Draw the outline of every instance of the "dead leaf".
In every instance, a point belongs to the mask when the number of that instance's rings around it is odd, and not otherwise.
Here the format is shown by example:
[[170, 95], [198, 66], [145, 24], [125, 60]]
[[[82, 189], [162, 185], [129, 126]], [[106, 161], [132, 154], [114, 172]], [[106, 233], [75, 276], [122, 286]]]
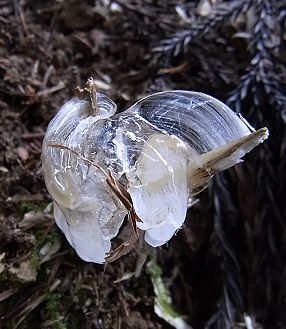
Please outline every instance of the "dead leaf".
[[19, 267], [15, 267], [11, 266], [8, 271], [13, 275], [17, 277], [20, 281], [25, 282], [32, 282], [36, 281], [37, 276], [37, 272], [36, 267], [32, 264], [31, 259], [28, 259], [21, 262], [20, 263]]

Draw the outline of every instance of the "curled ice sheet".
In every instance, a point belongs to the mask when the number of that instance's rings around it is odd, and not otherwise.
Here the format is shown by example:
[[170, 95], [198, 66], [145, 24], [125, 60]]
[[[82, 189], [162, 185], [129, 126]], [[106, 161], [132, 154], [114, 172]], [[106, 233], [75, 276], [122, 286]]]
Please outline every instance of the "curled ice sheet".
[[49, 125], [43, 144], [42, 162], [45, 179], [48, 190], [55, 202], [55, 217], [57, 223], [81, 258], [87, 261], [103, 263], [111, 247], [111, 239], [117, 235], [126, 215], [133, 219], [135, 233], [137, 229], [145, 231], [145, 241], [152, 246], [158, 246], [167, 242], [184, 223], [189, 197], [199, 192], [207, 186], [210, 179], [216, 172], [226, 169], [241, 161], [243, 156], [266, 138], [268, 133], [266, 128], [255, 131], [242, 119], [221, 102], [205, 94], [186, 91], [171, 91], [154, 94], [139, 101], [122, 113], [115, 115], [116, 105], [104, 95], [96, 93], [96, 106], [92, 107], [93, 103], [75, 98], [65, 104]]
[[[49, 144], [61, 144], [66, 145], [86, 155], [97, 163], [101, 163], [105, 155], [105, 150], [101, 149], [102, 144], [95, 146], [97, 137], [104, 144], [106, 136], [102, 124], [102, 120], [95, 116], [90, 116], [89, 102], [74, 98], [63, 106], [55, 117], [50, 123], [43, 142], [42, 163], [47, 188], [54, 200], [55, 206], [55, 219], [57, 224], [65, 234], [69, 242], [73, 246], [80, 257], [87, 261], [99, 263], [103, 263], [106, 253], [110, 251], [112, 238], [116, 236], [127, 212], [125, 208], [110, 189], [103, 174], [97, 168], [90, 166], [80, 159], [66, 151], [50, 147]], [[101, 99], [106, 96], [100, 95]]]
[[148, 138], [136, 163], [136, 169], [131, 171], [127, 176], [129, 181], [129, 191], [137, 214], [142, 221], [137, 224], [138, 228], [146, 231], [145, 239], [147, 243], [155, 247], [163, 244], [171, 238], [174, 234], [182, 225], [186, 216], [188, 197], [187, 178], [187, 150], [185, 144], [175, 137], [157, 133], [152, 135]]

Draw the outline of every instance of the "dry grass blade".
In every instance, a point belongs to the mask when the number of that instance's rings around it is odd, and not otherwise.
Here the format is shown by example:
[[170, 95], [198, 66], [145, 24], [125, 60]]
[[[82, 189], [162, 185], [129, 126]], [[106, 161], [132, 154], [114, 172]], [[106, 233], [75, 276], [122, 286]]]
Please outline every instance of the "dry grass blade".
[[130, 194], [126, 191], [125, 187], [121, 184], [114, 178], [109, 170], [106, 170], [101, 167], [79, 153], [73, 150], [66, 146], [57, 144], [49, 144], [48, 146], [55, 148], [59, 148], [60, 149], [69, 151], [77, 156], [89, 164], [95, 167], [99, 170], [105, 175], [107, 183], [112, 190], [118, 198], [126, 208], [127, 209], [129, 218], [132, 224], [133, 229], [136, 236], [138, 235], [138, 230], [136, 224], [137, 221], [141, 222], [141, 220], [137, 215], [134, 208]]
[[5, 315], [0, 318], [0, 328], [5, 327], [9, 323], [13, 323], [13, 328], [17, 328], [33, 310], [41, 304], [45, 300], [47, 293], [56, 289], [60, 282], [57, 278], [53, 281], [52, 281], [57, 271], [58, 265], [56, 264], [53, 268], [51, 272], [48, 284], [41, 286], [37, 287], [33, 289], [35, 292], [31, 294], [29, 298], [28, 298], [11, 312], [9, 314]]
[[19, 291], [19, 289], [17, 288], [13, 288], [9, 289], [5, 291], [0, 293], [0, 302], [4, 301], [5, 300]]
[[196, 191], [191, 193], [194, 195], [201, 191], [202, 188], [206, 187], [211, 177], [217, 172], [220, 165], [220, 162], [225, 161], [230, 157], [237, 151], [241, 149], [247, 152], [268, 138], [268, 128], [261, 128], [261, 129], [239, 139], [233, 142], [232, 142], [201, 155], [198, 161], [191, 162], [188, 166], [188, 186], [191, 187], [191, 191]]
[[0, 323], [3, 327], [10, 322], [11, 322], [15, 323], [13, 327], [13, 328], [17, 328], [26, 317], [31, 312], [39, 305], [44, 301], [47, 293], [47, 289], [40, 289], [40, 290], [33, 294], [23, 303], [19, 306], [15, 308], [12, 312], [4, 316], [0, 319]]
[[133, 250], [138, 240], [139, 240], [140, 234], [142, 235], [143, 234], [142, 231], [138, 231], [138, 234], [136, 235], [132, 234], [128, 240], [119, 245], [116, 249], [112, 251], [105, 257], [105, 260], [108, 264], [117, 260], [121, 257], [127, 254]]
[[141, 220], [137, 215], [134, 208], [130, 194], [126, 191], [125, 187], [121, 184], [114, 178], [109, 170], [105, 170], [100, 166], [96, 164], [82, 155], [66, 146], [57, 144], [49, 144], [48, 146], [55, 148], [59, 148], [60, 149], [69, 151], [77, 156], [89, 164], [95, 167], [99, 170], [105, 175], [107, 184], [122, 203], [128, 211], [128, 218], [132, 226], [133, 231], [134, 235], [130, 237], [128, 241], [122, 243], [118, 248], [113, 251], [105, 258], [107, 262], [112, 262], [116, 260], [122, 256], [130, 252], [133, 248], [139, 237], [139, 233], [136, 222]]

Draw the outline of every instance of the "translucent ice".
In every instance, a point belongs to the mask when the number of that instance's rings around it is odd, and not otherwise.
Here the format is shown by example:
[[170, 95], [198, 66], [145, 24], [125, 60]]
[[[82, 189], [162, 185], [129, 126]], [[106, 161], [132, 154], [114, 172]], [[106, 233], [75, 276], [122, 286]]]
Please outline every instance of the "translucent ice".
[[116, 114], [116, 105], [107, 97], [99, 93], [95, 95], [96, 107], [92, 108], [91, 102], [74, 98], [65, 104], [50, 123], [43, 144], [42, 160], [46, 186], [54, 201], [56, 222], [78, 254], [84, 260], [103, 264], [106, 254], [111, 250], [111, 239], [117, 235], [125, 217], [130, 211], [116, 189], [112, 188], [107, 177], [111, 177], [126, 193], [138, 218], [135, 224], [139, 230], [145, 231], [145, 241], [155, 247], [166, 243], [184, 223], [189, 198], [206, 187], [211, 177], [217, 172], [228, 168], [241, 161], [241, 157], [268, 137], [268, 133], [266, 128], [255, 131], [245, 120], [238, 116], [225, 105], [212, 97], [201, 93], [185, 91], [171, 91], [154, 94], [144, 98], [122, 113]]

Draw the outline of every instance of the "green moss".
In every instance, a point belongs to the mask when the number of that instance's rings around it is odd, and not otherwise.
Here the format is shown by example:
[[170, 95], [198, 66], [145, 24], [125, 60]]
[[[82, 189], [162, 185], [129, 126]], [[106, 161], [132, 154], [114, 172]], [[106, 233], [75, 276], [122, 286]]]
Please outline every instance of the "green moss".
[[35, 247], [31, 256], [31, 265], [38, 271], [40, 269], [41, 263], [41, 258], [39, 254], [39, 249], [36, 247]]
[[6, 272], [2, 272], [1, 274], [0, 272], [0, 283], [1, 289], [3, 285], [7, 282], [8, 278], [8, 276]]
[[66, 323], [63, 321], [62, 321], [59, 310], [59, 295], [54, 293], [49, 293], [46, 300], [47, 302], [47, 308], [49, 316], [53, 323], [53, 328], [56, 329], [67, 329]]
[[49, 240], [49, 236], [46, 236], [40, 231], [34, 233], [36, 240], [36, 241], [31, 257], [31, 263], [34, 268], [38, 270], [40, 269], [41, 265], [41, 258], [39, 253], [41, 249], [45, 242]]
[[168, 291], [165, 286], [162, 279], [162, 272], [161, 268], [156, 264], [155, 259], [151, 259], [147, 265], [147, 270], [150, 276], [153, 286], [156, 298], [155, 299], [155, 303], [160, 306], [164, 313], [174, 318], [180, 317], [180, 316], [173, 308], [172, 301]]
[[34, 234], [36, 239], [36, 243], [31, 257], [31, 262], [34, 267], [38, 270], [40, 269], [41, 263], [40, 249], [48, 242], [54, 243], [56, 240], [60, 240], [60, 236], [58, 230], [54, 229], [52, 229], [47, 236], [41, 231], [36, 231]]
[[31, 201], [32, 202], [26, 201], [21, 201], [23, 202], [19, 202], [18, 207], [19, 211], [24, 215], [26, 213], [30, 211], [41, 212], [47, 207], [47, 203], [43, 202], [39, 202]]

